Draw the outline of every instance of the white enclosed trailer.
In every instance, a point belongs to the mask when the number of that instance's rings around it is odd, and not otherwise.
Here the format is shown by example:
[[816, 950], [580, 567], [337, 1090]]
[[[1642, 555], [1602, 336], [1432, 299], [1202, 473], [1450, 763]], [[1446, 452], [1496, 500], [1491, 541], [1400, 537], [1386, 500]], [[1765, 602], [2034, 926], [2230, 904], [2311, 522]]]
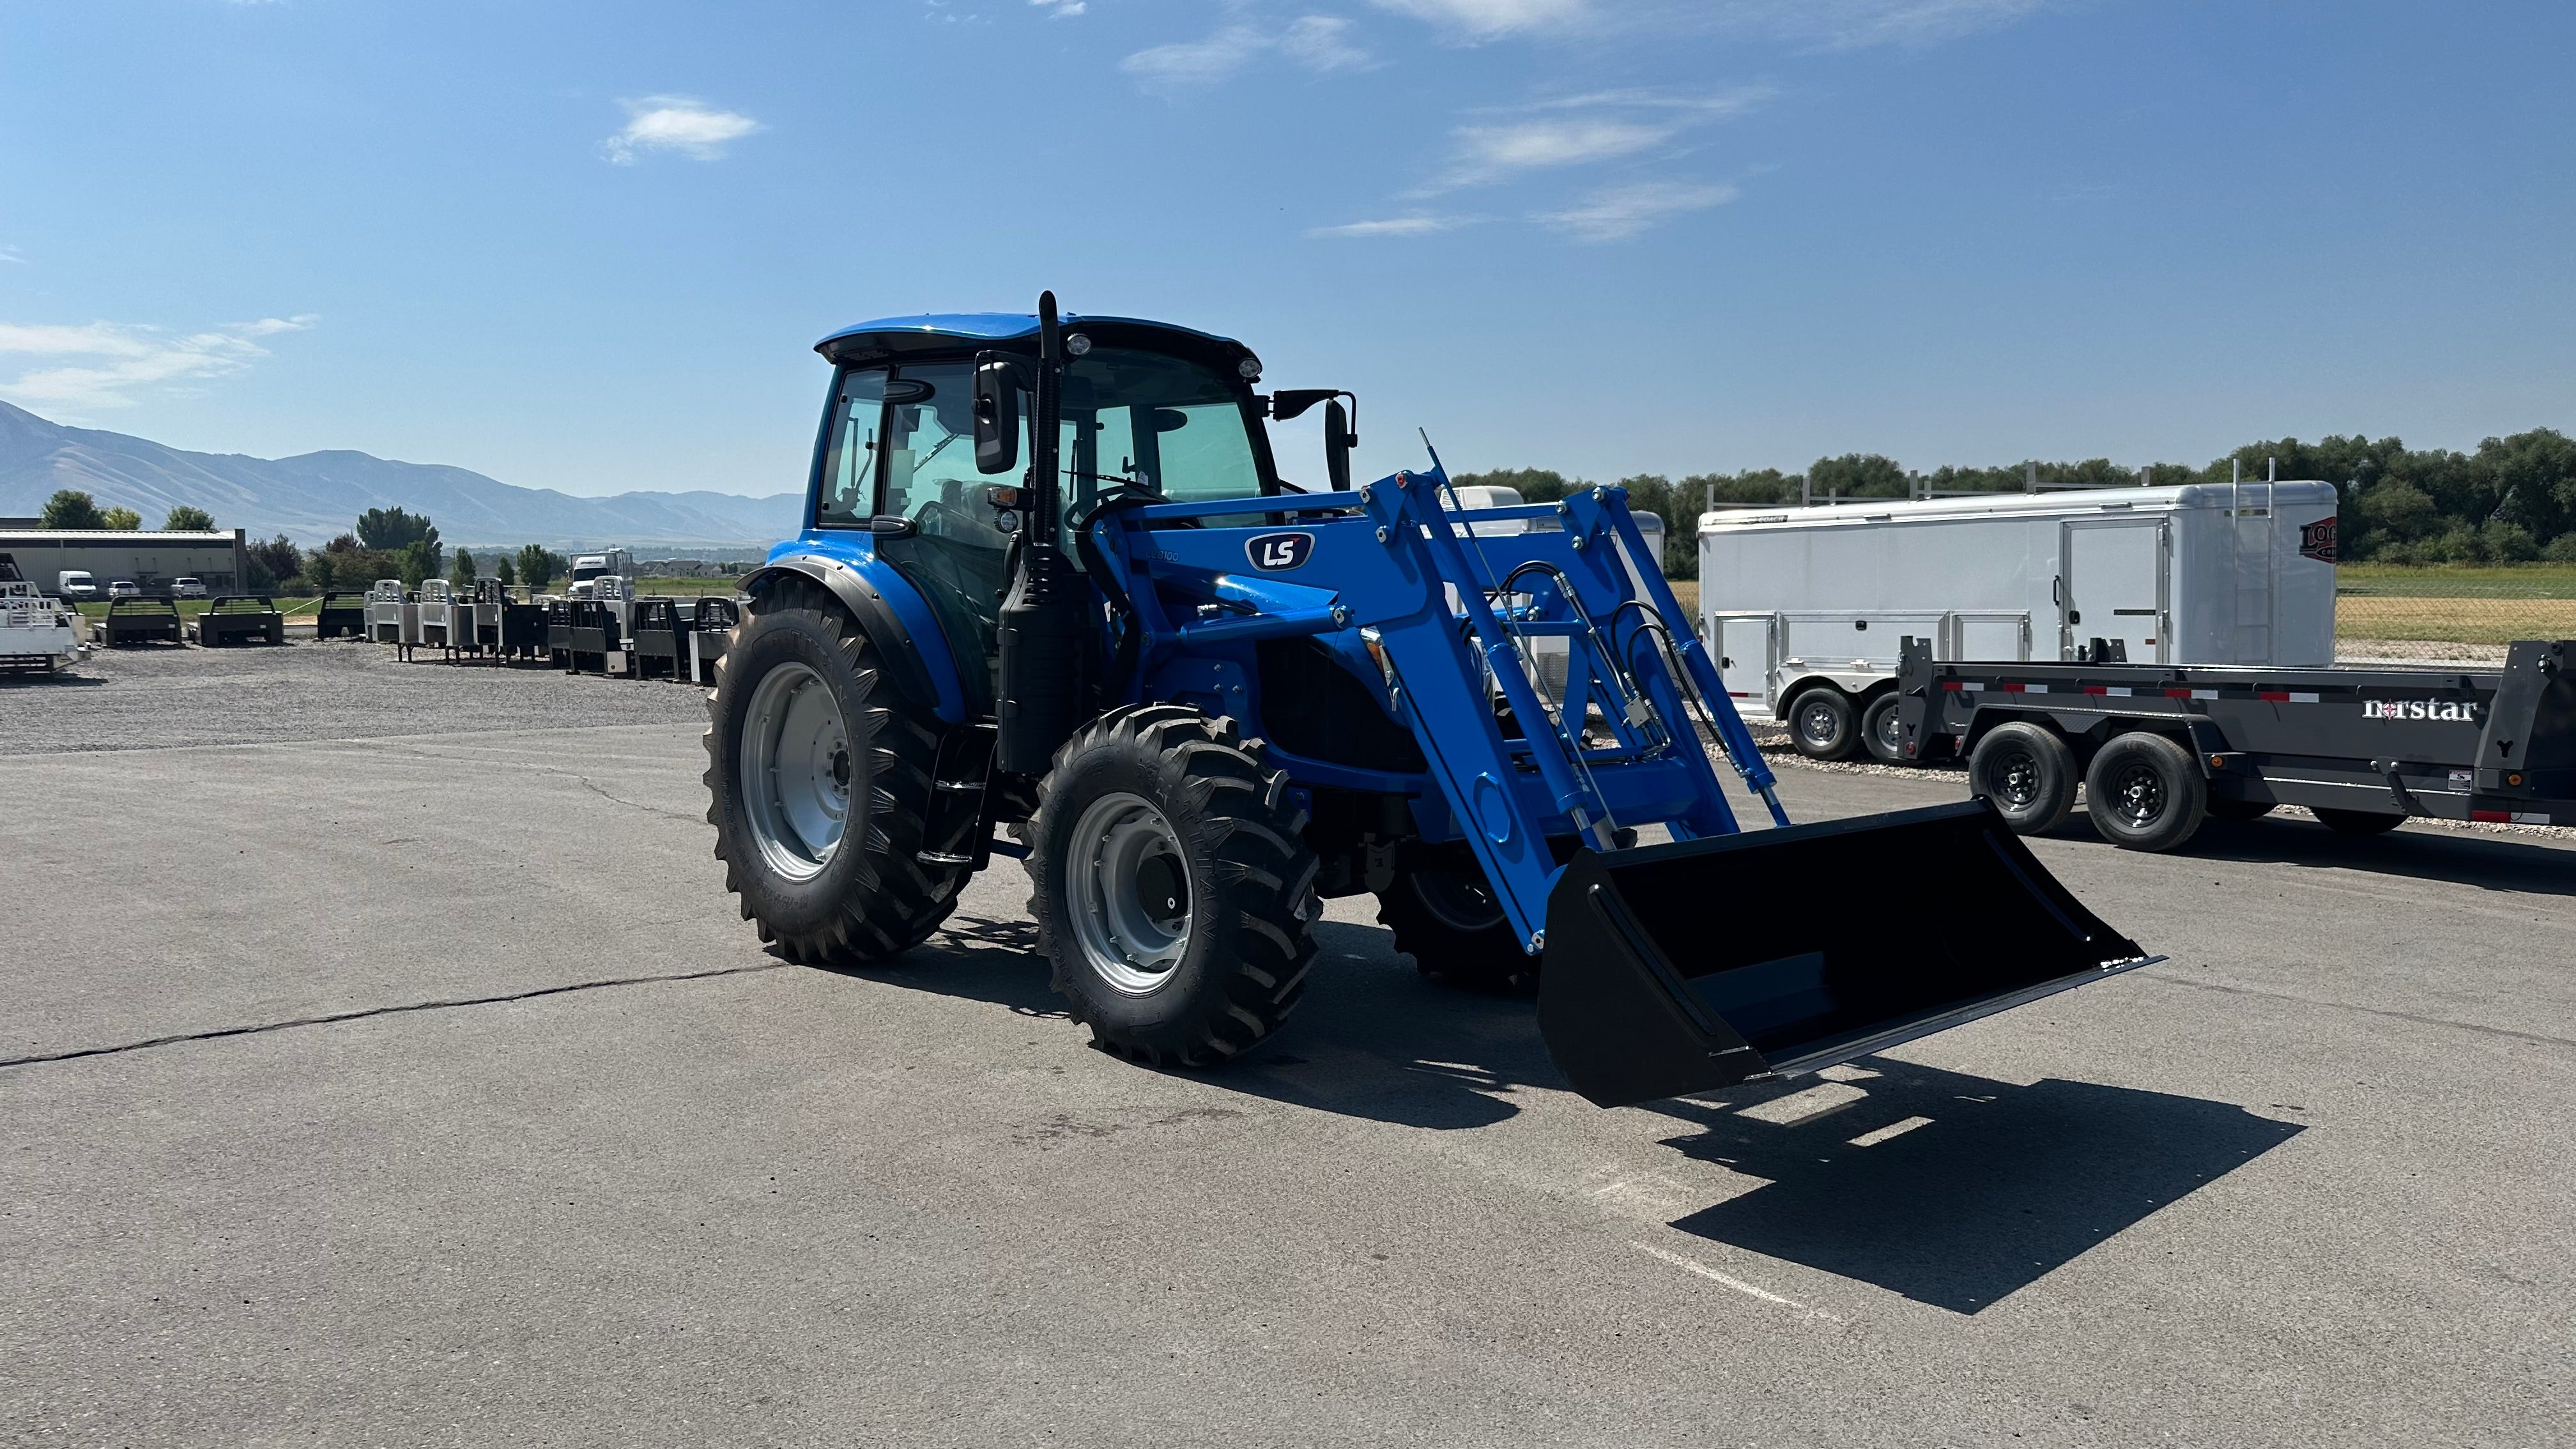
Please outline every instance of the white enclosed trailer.
[[1895, 743], [1893, 683], [1903, 637], [1930, 639], [1936, 660], [2315, 666], [2333, 662], [2336, 490], [2331, 483], [2305, 481], [2093, 489], [1708, 512], [1699, 525], [1702, 631], [1741, 710], [1784, 720], [1800, 750], [1827, 759]]

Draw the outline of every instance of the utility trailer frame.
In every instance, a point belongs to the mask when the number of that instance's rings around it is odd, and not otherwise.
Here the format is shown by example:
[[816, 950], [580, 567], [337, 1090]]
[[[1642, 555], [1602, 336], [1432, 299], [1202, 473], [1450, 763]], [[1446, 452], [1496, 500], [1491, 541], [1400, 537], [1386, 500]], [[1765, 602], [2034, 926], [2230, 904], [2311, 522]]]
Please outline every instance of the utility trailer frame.
[[325, 591], [318, 604], [316, 615], [316, 641], [342, 637], [361, 639], [367, 637], [367, 608], [369, 596], [365, 591]]
[[142, 596], [110, 600], [102, 629], [102, 640], [109, 648], [160, 639], [185, 648], [182, 621], [174, 600], [166, 596]]
[[691, 682], [711, 686], [716, 683], [716, 663], [724, 657], [740, 620], [740, 607], [734, 599], [703, 596], [695, 601], [691, 610], [688, 670]]
[[2279, 804], [2374, 817], [2422, 816], [2460, 821], [2576, 825], [2576, 641], [2514, 643], [2502, 671], [2443, 667], [2307, 668], [1935, 661], [1928, 640], [1907, 639], [1899, 666], [1903, 752], [1915, 762], [1972, 757], [1986, 736], [2007, 723], [2037, 724], [2087, 759], [2121, 734], [2149, 731], [2186, 747], [2200, 769], [2214, 813], [2249, 815]]
[[664, 596], [633, 600], [629, 637], [631, 674], [638, 679], [658, 674], [677, 680], [689, 672], [693, 646], [691, 619], [682, 611], [679, 601]]
[[282, 646], [285, 642], [284, 618], [269, 595], [229, 594], [211, 599], [192, 625], [196, 642], [203, 647], [219, 647], [236, 644], [259, 643]]

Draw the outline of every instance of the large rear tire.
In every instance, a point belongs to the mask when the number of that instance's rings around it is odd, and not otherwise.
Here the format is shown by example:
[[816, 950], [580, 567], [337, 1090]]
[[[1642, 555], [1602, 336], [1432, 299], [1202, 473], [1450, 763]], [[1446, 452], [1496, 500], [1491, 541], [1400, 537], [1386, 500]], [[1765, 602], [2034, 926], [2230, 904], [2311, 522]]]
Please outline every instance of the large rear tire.
[[924, 815], [940, 736], [937, 719], [904, 699], [880, 669], [876, 646], [824, 590], [799, 578], [774, 581], [751, 605], [728, 651], [716, 665], [716, 686], [709, 697], [708, 821], [717, 828], [715, 849], [744, 916], [789, 959], [805, 963], [867, 964], [891, 958], [926, 939], [952, 910], [969, 869], [923, 864], [920, 852], [966, 853], [972, 842], [926, 840]]
[[1525, 951], [1471, 854], [1463, 860], [1419, 859], [1403, 862], [1389, 888], [1379, 894], [1378, 921], [1393, 932], [1395, 950], [1412, 957], [1421, 973], [1456, 986], [1485, 991], [1520, 991], [1536, 985], [1540, 960]]
[[1155, 1065], [1212, 1066], [1234, 1058], [1268, 1037], [1295, 1007], [1313, 958], [1312, 923], [1320, 915], [1315, 858], [1302, 839], [1308, 814], [1290, 801], [1288, 776], [1263, 766], [1260, 742], [1242, 740], [1236, 722], [1172, 704], [1117, 709], [1088, 724], [1060, 749], [1042, 782], [1026, 860], [1041, 951], [1054, 965], [1053, 986], [1102, 1047]]

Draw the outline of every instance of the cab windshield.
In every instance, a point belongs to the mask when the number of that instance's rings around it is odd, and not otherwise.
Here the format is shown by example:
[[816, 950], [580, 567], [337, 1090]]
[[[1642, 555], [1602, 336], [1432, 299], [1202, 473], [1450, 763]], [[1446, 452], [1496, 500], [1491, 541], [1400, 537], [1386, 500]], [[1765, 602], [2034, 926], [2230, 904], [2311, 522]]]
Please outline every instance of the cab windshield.
[[1138, 488], [1175, 502], [1197, 502], [1262, 495], [1262, 477], [1236, 384], [1211, 367], [1152, 352], [1100, 347], [1068, 362], [1061, 408], [1063, 497], [1075, 506], [1110, 488]]

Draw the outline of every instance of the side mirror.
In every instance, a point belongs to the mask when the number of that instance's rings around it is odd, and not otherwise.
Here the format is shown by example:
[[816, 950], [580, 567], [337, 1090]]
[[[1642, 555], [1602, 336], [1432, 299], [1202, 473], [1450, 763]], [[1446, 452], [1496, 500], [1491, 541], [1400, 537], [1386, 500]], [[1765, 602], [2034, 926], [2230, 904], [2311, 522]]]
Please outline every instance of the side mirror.
[[1324, 428], [1326, 462], [1329, 486], [1333, 491], [1348, 491], [1351, 487], [1350, 449], [1359, 441], [1348, 414], [1339, 398], [1335, 398], [1326, 402]]
[[1019, 397], [1022, 387], [1022, 369], [1015, 360], [988, 353], [979, 355], [974, 377], [973, 406], [975, 456], [978, 471], [987, 475], [1008, 472], [1017, 465], [1021, 427]]
[[1270, 397], [1270, 416], [1277, 421], [1292, 420], [1307, 411], [1315, 404], [1337, 396], [1334, 389], [1281, 389]]

